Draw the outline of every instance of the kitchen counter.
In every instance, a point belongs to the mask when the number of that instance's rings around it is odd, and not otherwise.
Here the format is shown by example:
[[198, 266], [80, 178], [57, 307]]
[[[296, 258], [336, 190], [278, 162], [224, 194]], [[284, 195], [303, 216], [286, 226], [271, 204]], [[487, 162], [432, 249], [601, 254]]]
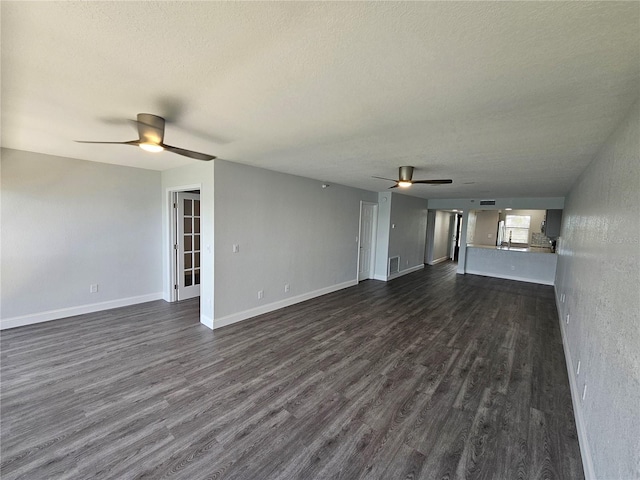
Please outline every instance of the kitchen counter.
[[515, 252], [538, 253], [555, 253], [551, 251], [551, 247], [540, 247], [536, 246], [524, 247], [493, 246], [468, 244], [467, 247], [474, 248], [480, 248], [494, 250], [499, 250]]
[[557, 255], [552, 253], [550, 248], [538, 247], [504, 247], [477, 245], [467, 245], [465, 263], [465, 273], [530, 282], [548, 285], [554, 285], [557, 260]]

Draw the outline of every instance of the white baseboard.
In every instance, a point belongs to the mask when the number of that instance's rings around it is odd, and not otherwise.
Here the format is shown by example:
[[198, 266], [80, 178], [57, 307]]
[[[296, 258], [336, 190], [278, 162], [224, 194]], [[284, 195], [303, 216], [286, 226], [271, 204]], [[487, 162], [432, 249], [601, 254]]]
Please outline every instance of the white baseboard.
[[374, 275], [375, 280], [385, 281], [385, 282], [402, 276], [419, 270], [424, 269], [424, 263], [419, 265], [415, 266], [387, 276], [381, 275]]
[[219, 318], [215, 318], [213, 322], [212, 328], [217, 329], [229, 325], [260, 315], [311, 299], [320, 296], [359, 284], [357, 280], [352, 280], [327, 287], [278, 301], [269, 304], [228, 315]]
[[525, 277], [514, 276], [505, 274], [498, 274], [472, 270], [467, 269], [465, 272], [467, 274], [479, 275], [484, 276], [512, 280], [521, 281], [531, 283], [547, 285], [553, 286], [555, 281], [547, 281]]
[[406, 269], [405, 269], [391, 275], [389, 275], [388, 280], [391, 280], [407, 274], [412, 273], [419, 270], [424, 269], [424, 264], [420, 264]]
[[558, 294], [554, 286], [555, 299], [560, 325], [565, 358], [567, 368], [573, 408], [576, 427], [583, 465], [585, 480], [596, 480], [591, 451], [588, 441], [585, 423], [580, 402], [580, 395], [571, 354], [565, 329], [566, 326], [562, 319], [562, 313], [561, 304]]
[[8, 318], [0, 320], [0, 330], [12, 328], [60, 319], [78, 315], [100, 311], [152, 301], [163, 299], [163, 292], [138, 296], [102, 302], [48, 311], [32, 314]]
[[200, 323], [212, 330], [213, 330], [214, 326], [214, 322], [213, 319], [201, 313], [200, 318]]
[[447, 256], [445, 256], [431, 261], [430, 264], [428, 261], [428, 264], [432, 266], [449, 260], [451, 258]]

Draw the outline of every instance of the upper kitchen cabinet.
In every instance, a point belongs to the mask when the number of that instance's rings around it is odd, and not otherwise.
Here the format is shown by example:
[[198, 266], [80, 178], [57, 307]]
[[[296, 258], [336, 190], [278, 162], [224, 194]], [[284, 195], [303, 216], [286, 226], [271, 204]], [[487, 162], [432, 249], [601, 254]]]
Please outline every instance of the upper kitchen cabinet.
[[555, 209], [546, 211], [545, 228], [545, 235], [550, 238], [556, 238], [560, 236], [562, 217], [563, 210], [559, 209]]

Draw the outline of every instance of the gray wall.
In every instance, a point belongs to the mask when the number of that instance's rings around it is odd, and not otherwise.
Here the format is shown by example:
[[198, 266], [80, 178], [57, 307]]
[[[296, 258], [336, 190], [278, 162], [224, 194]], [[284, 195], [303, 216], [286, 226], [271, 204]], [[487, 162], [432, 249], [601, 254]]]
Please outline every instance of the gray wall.
[[[562, 322], [574, 391], [579, 428], [587, 438], [596, 479], [640, 479], [640, 239], [639, 213], [640, 209], [640, 110], [637, 102], [630, 114], [609, 139], [602, 150], [575, 183], [566, 199], [558, 251], [559, 257], [556, 281], [556, 290], [561, 318], [570, 313], [570, 323]], [[585, 382], [587, 386], [585, 401], [580, 400]], [[581, 362], [580, 374], [576, 376], [576, 367]]]
[[[1, 264], [2, 285], [0, 314], [3, 322], [20, 317], [27, 323], [47, 315], [57, 318], [79, 313], [75, 308], [102, 302], [107, 309], [115, 302], [133, 298], [143, 299], [150, 295], [160, 297], [162, 264], [161, 247], [160, 172], [6, 149], [2, 149], [1, 212], [2, 223]], [[99, 284], [98, 293], [89, 293], [89, 284]]]
[[392, 192], [381, 192], [377, 194], [379, 207], [378, 212], [377, 233], [375, 263], [375, 271], [374, 278], [381, 280], [387, 280], [389, 243], [391, 220], [391, 212]]
[[453, 233], [451, 230], [451, 219], [454, 214], [449, 212], [440, 211], [436, 211], [435, 216], [433, 230], [433, 249], [432, 254], [427, 263], [432, 264], [450, 256], [450, 238]]
[[498, 223], [498, 210], [480, 210], [476, 212], [476, 217], [474, 237], [473, 243], [477, 245], [485, 245], [492, 246], [496, 245], [496, 239]]
[[[285, 300], [357, 280], [357, 266], [360, 201], [377, 202], [376, 193], [335, 185], [322, 189], [322, 182], [224, 161], [215, 161], [215, 278], [214, 323], [230, 315], [238, 315], [271, 304], [280, 307]], [[232, 244], [239, 244], [239, 253], [232, 253]], [[264, 298], [260, 300], [256, 297], [258, 290], [264, 290]], [[290, 292], [283, 291], [285, 283], [290, 284]]]
[[400, 256], [400, 271], [424, 265], [424, 254], [426, 242], [427, 212], [427, 200], [393, 193], [391, 203], [391, 224], [393, 228], [390, 229], [389, 238], [388, 257]]
[[477, 217], [477, 212], [474, 210], [468, 212], [468, 216], [465, 229], [465, 224], [463, 221], [463, 228], [461, 233], [466, 233], [466, 242], [461, 242], [461, 251], [465, 246], [467, 244], [475, 244], [476, 239], [475, 237]]

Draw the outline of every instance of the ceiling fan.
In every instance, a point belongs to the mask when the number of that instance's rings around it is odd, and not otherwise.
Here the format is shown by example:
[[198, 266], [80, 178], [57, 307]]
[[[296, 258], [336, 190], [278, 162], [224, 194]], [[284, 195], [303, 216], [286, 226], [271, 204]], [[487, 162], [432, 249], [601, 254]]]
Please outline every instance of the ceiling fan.
[[432, 184], [436, 185], [443, 184], [450, 184], [454, 182], [450, 179], [426, 180], [412, 180], [414, 168], [413, 166], [400, 166], [399, 169], [399, 178], [396, 180], [383, 177], [372, 176], [375, 178], [392, 181], [396, 184], [390, 187], [390, 189], [398, 187], [405, 188], [409, 187], [414, 184]]
[[88, 141], [76, 141], [80, 143], [111, 144], [120, 144], [138, 146], [143, 149], [150, 152], [159, 152], [164, 150], [194, 159], [208, 161], [217, 158], [211, 155], [184, 149], [168, 145], [163, 143], [164, 135], [165, 119], [156, 115], [145, 113], [138, 113], [137, 120], [132, 122], [138, 127], [139, 139], [130, 141], [120, 142]]

